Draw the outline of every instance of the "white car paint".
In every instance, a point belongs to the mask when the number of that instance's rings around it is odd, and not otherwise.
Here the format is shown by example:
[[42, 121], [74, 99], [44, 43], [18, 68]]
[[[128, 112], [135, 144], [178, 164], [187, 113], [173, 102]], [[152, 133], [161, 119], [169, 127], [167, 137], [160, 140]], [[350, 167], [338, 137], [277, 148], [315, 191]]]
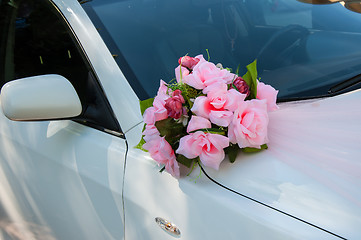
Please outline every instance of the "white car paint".
[[361, 164], [360, 160], [361, 152], [361, 111], [359, 106], [361, 98], [361, 90], [329, 98], [280, 104], [280, 110], [270, 113], [269, 138], [270, 138], [269, 149], [258, 154], [240, 154], [234, 164], [224, 161], [221, 166], [222, 171], [206, 170], [213, 179], [238, 192], [256, 199], [268, 205], [293, 215], [349, 239], [358, 239], [361, 235], [361, 188], [360, 184], [361, 176]]
[[[159, 173], [159, 168], [149, 155], [134, 148], [140, 138], [143, 126], [137, 98], [94, 27], [76, 0], [56, 0], [55, 3], [69, 23], [86, 53], [99, 79], [100, 83], [125, 134], [126, 140], [88, 127], [72, 121], [15, 122], [8, 120], [1, 112], [0, 117], [0, 202], [6, 217], [2, 215], [1, 234], [6, 237], [5, 226], [15, 226], [19, 233], [24, 235], [23, 239], [40, 239], [46, 235], [50, 239], [170, 239], [174, 238], [159, 227], [154, 221], [155, 217], [162, 217], [176, 224], [181, 232], [180, 239], [339, 239], [339, 238], [306, 223], [220, 187], [211, 181], [203, 174], [194, 182], [199, 172], [195, 170], [189, 177], [184, 177], [178, 180], [165, 173]], [[223, 163], [219, 172], [215, 173], [206, 169], [212, 176], [238, 191], [282, 209], [278, 204], [292, 201], [293, 193], [302, 188], [295, 188], [286, 178], [304, 182], [307, 187], [318, 183], [305, 175], [293, 176], [293, 170], [280, 160], [271, 156], [270, 151], [265, 151], [255, 157], [241, 158], [234, 165]], [[287, 210], [296, 215], [304, 210], [299, 204], [290, 204]], [[284, 192], [293, 190], [291, 195], [285, 194], [267, 198], [274, 189], [279, 189]], [[241, 174], [245, 174], [246, 182], [243, 182]], [[312, 195], [308, 195], [311, 202], [318, 199], [311, 199]], [[263, 186], [265, 196], [261, 196]], [[278, 177], [274, 178], [273, 171]]]
[[0, 198], [1, 205], [7, 216], [1, 216], [3, 221], [8, 222], [8, 226], [16, 225], [18, 232], [24, 235], [23, 239], [40, 239], [43, 233], [35, 230], [39, 228], [44, 229], [55, 239], [121, 239], [123, 235], [123, 226], [122, 191], [123, 172], [126, 144], [123, 139], [107, 134], [71, 121], [19, 122], [10, 121], [4, 115], [0, 114], [0, 129], [1, 133], [0, 144], [1, 151], [0, 156], [1, 161], [0, 170], [1, 193]]
[[62, 76], [54, 74], [47, 75], [37, 76], [15, 80], [7, 83], [1, 88], [1, 94], [2, 110], [8, 119], [21, 121], [50, 119], [69, 118], [78, 116], [82, 113], [82, 108], [80, 100], [75, 90], [67, 79]]
[[[269, 208], [222, 188], [210, 181], [203, 173], [198, 179], [199, 169], [194, 170], [190, 176], [177, 179], [166, 173], [159, 173], [159, 168], [149, 155], [133, 148], [129, 148], [126, 166], [124, 194], [125, 204], [126, 239], [170, 239], [162, 229], [157, 230], [154, 218], [159, 216], [170, 220], [180, 228], [182, 234], [181, 239], [340, 239], [327, 233], [286, 215]], [[142, 131], [143, 125], [139, 125], [126, 135], [128, 143], [131, 147], [136, 144]], [[229, 169], [221, 167], [219, 171], [227, 173]], [[235, 184], [241, 185], [240, 181], [235, 177]], [[235, 170], [242, 168], [236, 166]], [[183, 173], [187, 173], [188, 169]]]

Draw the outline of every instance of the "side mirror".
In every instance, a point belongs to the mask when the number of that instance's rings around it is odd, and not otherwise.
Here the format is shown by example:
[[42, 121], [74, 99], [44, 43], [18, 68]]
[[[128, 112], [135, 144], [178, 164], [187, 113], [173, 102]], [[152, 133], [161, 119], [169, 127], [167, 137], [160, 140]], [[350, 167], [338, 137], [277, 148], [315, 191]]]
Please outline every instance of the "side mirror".
[[6, 83], [2, 88], [0, 94], [0, 99], [4, 115], [11, 120], [20, 121], [45, 120], [64, 119], [79, 116], [82, 111], [81, 103], [75, 90], [69, 81], [65, 78], [59, 75], [51, 74], [53, 75], [43, 75], [19, 79]]

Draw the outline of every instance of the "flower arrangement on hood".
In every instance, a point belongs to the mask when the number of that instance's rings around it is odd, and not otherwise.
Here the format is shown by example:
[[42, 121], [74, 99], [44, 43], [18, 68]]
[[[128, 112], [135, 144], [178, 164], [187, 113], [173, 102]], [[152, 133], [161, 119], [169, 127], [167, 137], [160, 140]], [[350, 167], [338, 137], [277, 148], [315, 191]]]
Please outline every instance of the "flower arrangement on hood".
[[195, 57], [185, 56], [179, 59], [179, 66], [175, 69], [176, 83], [167, 83], [161, 80], [159, 90], [154, 98], [141, 101], [140, 105], [145, 125], [142, 139], [137, 147], [150, 153], [151, 157], [168, 172], [176, 178], [180, 177], [179, 163], [189, 167], [196, 163], [218, 170], [227, 153], [231, 162], [235, 161], [238, 151], [253, 152], [267, 148], [268, 139], [267, 132], [269, 119], [268, 112], [278, 109], [276, 101], [278, 91], [271, 86], [258, 81], [257, 76], [256, 61], [248, 65], [246, 74], [241, 77], [218, 64], [217, 65], [204, 59], [201, 54]]

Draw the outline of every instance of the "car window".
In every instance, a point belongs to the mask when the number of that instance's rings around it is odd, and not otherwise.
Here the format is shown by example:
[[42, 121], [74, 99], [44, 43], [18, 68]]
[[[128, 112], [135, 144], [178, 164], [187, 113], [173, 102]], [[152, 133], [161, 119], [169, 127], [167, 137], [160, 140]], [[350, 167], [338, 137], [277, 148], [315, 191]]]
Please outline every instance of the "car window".
[[258, 2], [260, 2], [260, 6], [262, 10], [262, 14], [264, 17], [264, 21], [265, 25], [282, 27], [286, 26], [290, 24], [297, 24], [303, 26], [307, 28], [312, 28], [312, 8], [313, 8], [311, 4], [305, 4], [297, 1], [291, 0], [263, 0]]
[[279, 101], [317, 97], [329, 96], [358, 88], [361, 86], [343, 83], [361, 74], [361, 50], [359, 46], [361, 39], [361, 14], [350, 11], [339, 2], [326, 5], [313, 5], [294, 0], [139, 0], [86, 0], [82, 5], [112, 53], [118, 56], [116, 61], [140, 99], [144, 99], [155, 96], [160, 78], [167, 82], [174, 78], [174, 69], [177, 65], [178, 58], [185, 55], [194, 56], [202, 53], [207, 60], [207, 48], [209, 52], [211, 61], [236, 70], [240, 66], [240, 74], [244, 74], [246, 65], [257, 59], [259, 74], [263, 82], [270, 84], [279, 90]]
[[104, 95], [93, 71], [85, 56], [78, 46], [76, 39], [72, 34], [64, 19], [50, 1], [24, 0], [7, 0], [1, 1], [0, 10], [1, 44], [1, 58], [0, 85], [15, 79], [46, 74], [58, 74], [67, 78], [72, 84], [76, 90], [82, 103], [83, 111], [81, 117], [77, 120], [98, 128], [105, 128], [110, 130], [119, 131], [120, 128], [111, 111], [111, 109]]

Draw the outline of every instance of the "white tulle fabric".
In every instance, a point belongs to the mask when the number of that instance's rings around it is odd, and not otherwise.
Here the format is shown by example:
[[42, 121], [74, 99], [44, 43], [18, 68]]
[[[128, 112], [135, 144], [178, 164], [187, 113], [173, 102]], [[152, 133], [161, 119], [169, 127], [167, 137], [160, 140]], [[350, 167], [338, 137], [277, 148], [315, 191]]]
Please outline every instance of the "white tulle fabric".
[[361, 207], [361, 91], [357, 91], [351, 93], [329, 98], [280, 104], [280, 110], [270, 113], [269, 134], [269, 146], [268, 153], [280, 161], [299, 171], [325, 186], [336, 193]]

